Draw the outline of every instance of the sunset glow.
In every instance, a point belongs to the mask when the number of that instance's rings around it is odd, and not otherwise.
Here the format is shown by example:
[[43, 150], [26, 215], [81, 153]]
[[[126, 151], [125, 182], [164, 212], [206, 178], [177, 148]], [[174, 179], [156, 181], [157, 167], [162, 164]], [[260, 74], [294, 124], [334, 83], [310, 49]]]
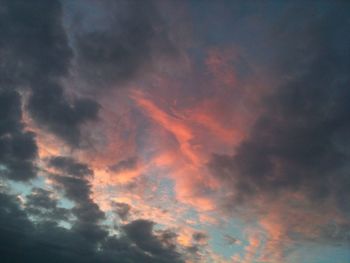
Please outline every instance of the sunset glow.
[[312, 1], [166, 0], [1, 0], [0, 5], [0, 190], [0, 263], [90, 263], [350, 263], [350, 86], [350, 2], [327, 0]]

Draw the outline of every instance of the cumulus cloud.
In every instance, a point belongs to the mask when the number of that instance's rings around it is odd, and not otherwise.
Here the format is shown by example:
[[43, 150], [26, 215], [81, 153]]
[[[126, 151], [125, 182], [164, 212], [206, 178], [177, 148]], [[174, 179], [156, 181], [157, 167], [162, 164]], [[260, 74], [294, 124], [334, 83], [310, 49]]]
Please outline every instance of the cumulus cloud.
[[69, 209], [59, 206], [57, 198], [53, 197], [53, 193], [48, 190], [40, 188], [33, 188], [30, 194], [27, 195], [25, 201], [25, 206], [27, 214], [35, 217], [39, 220], [56, 221], [62, 220], [63, 221], [69, 221], [71, 216], [71, 212]]
[[[68, 157], [57, 156], [49, 160], [49, 164], [59, 169], [60, 173], [51, 175], [51, 179], [57, 184], [58, 188], [63, 190], [66, 197], [75, 202], [76, 206], [71, 210], [80, 221], [79, 227], [93, 227], [94, 226], [99, 227], [97, 223], [102, 219], [104, 219], [104, 214], [95, 202], [91, 199], [91, 185], [88, 179], [85, 175], [93, 175], [91, 169], [86, 165], [78, 162], [73, 159]], [[85, 230], [89, 232], [88, 228]]]
[[[175, 258], [164, 257], [171, 251], [163, 248], [161, 243], [156, 241], [158, 239], [149, 231], [149, 227], [145, 230], [137, 228], [139, 222], [129, 223], [132, 225], [124, 227], [129, 230], [123, 236], [119, 238], [115, 236], [97, 236], [85, 235], [81, 228], [74, 227], [70, 229], [61, 227], [54, 221], [46, 221], [35, 223], [31, 222], [27, 216], [27, 211], [22, 209], [19, 205], [15, 197], [9, 194], [2, 192], [0, 196], [1, 209], [0, 210], [0, 221], [1, 225], [0, 232], [0, 250], [3, 262], [19, 262], [23, 261], [30, 262], [96, 262], [124, 263], [129, 262], [157, 262], [161, 263], [184, 262], [177, 257]], [[155, 254], [145, 253], [149, 250], [144, 250], [134, 246], [129, 240], [136, 242], [143, 242], [138, 240], [139, 236], [153, 241], [154, 246], [152, 250]], [[93, 229], [88, 229], [90, 234], [94, 232]]]

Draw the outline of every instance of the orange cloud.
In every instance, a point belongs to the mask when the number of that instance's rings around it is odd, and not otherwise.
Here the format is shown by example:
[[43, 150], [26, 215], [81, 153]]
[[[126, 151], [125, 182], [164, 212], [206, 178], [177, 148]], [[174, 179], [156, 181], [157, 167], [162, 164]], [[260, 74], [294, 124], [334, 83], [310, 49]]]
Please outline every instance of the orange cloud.
[[190, 204], [202, 210], [210, 210], [215, 206], [213, 201], [207, 195], [195, 193], [202, 187], [207, 187], [211, 188], [216, 187], [216, 183], [209, 177], [204, 168], [206, 162], [208, 157], [206, 152], [200, 150], [197, 145], [193, 143], [198, 133], [188, 120], [181, 118], [177, 115], [168, 113], [156, 106], [151, 100], [146, 98], [145, 95], [139, 92], [133, 92], [132, 97], [140, 108], [158, 125], [165, 130], [176, 139], [177, 146], [167, 142], [160, 146], [160, 152], [153, 160], [154, 166], [166, 166], [169, 170], [169, 176], [175, 181], [175, 191], [178, 199], [185, 203]]
[[155, 105], [151, 100], [145, 98], [143, 94], [139, 92], [135, 91], [132, 95], [132, 97], [141, 108], [157, 123], [174, 135], [184, 156], [186, 156], [193, 164], [198, 165], [201, 163], [201, 159], [193, 150], [191, 145], [191, 141], [194, 137], [193, 131], [180, 119], [178, 117], [168, 114]]
[[247, 246], [245, 248], [245, 254], [244, 258], [242, 262], [245, 263], [253, 263], [257, 256], [259, 252], [260, 246], [261, 248], [261, 243], [259, 235], [255, 234], [253, 234], [249, 236], [248, 241], [249, 242]]

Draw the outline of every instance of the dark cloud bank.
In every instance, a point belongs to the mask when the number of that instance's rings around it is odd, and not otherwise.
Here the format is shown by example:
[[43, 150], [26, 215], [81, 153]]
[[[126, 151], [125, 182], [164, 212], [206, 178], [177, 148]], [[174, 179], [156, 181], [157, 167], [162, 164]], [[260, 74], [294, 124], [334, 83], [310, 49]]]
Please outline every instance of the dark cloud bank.
[[[50, 176], [58, 191], [62, 191], [67, 198], [74, 202], [74, 207], [70, 209], [60, 207], [50, 191], [38, 188], [33, 189], [31, 194], [27, 195], [25, 205], [20, 206], [20, 200], [3, 190], [0, 194], [0, 252], [2, 262], [117, 262], [184, 262], [181, 255], [177, 252], [176, 243], [170, 241], [169, 237], [162, 235], [156, 235], [153, 229], [155, 222], [139, 219], [118, 227], [119, 236], [111, 235], [103, 224], [104, 214], [90, 197], [91, 187], [87, 179], [92, 173], [88, 167], [67, 157], [56, 157], [49, 160], [49, 165], [59, 172]], [[58, 224], [63, 221], [68, 222], [72, 227], [64, 228]], [[171, 237], [177, 235], [169, 231]], [[34, 222], [28, 217], [35, 218]]]
[[[39, 127], [53, 134], [72, 147], [79, 147], [82, 139], [81, 130], [82, 125], [97, 118], [100, 106], [94, 99], [78, 95], [68, 96], [64, 86], [64, 80], [69, 78], [74, 57], [83, 77], [89, 76], [90, 80], [97, 84], [102, 77], [114, 81], [120, 79], [124, 81], [137, 72], [139, 67], [149, 59], [151, 52], [150, 44], [156, 33], [152, 25], [159, 20], [157, 11], [150, 1], [139, 6], [135, 1], [127, 1], [129, 14], [124, 14], [124, 22], [118, 25], [124, 31], [114, 36], [112, 28], [103, 32], [97, 31], [73, 35], [75, 47], [71, 47], [64, 27], [61, 2], [56, 0], [46, 1], [5, 0], [0, 2], [0, 52], [1, 56], [0, 69], [0, 173], [2, 177], [13, 180], [26, 181], [36, 176], [35, 160], [38, 152], [34, 133], [26, 131], [23, 119], [23, 110], [27, 111], [29, 115]], [[2, 188], [0, 195], [0, 248], [1, 262], [123, 262], [183, 262], [182, 258], [176, 250], [175, 244], [171, 246], [153, 232], [154, 222], [138, 219], [118, 228], [121, 235], [117, 237], [109, 234], [103, 223], [105, 215], [90, 197], [91, 187], [88, 179], [94, 174], [89, 167], [70, 158], [58, 156], [47, 161], [47, 165], [54, 169], [58, 173], [49, 175], [57, 190], [62, 192], [75, 205], [70, 209], [61, 207], [53, 192], [39, 188], [33, 188], [31, 194], [27, 195], [25, 204]], [[127, 216], [128, 209], [118, 205], [119, 213], [124, 220]], [[66, 228], [60, 226], [60, 222], [67, 222], [72, 227]], [[93, 68], [100, 68], [97, 76]]]
[[62, 9], [59, 1], [35, 1], [35, 3], [24, 1], [16, 0], [14, 1], [2, 1], [0, 6], [1, 14], [1, 24], [0, 28], [1, 38], [0, 48], [2, 56], [1, 69], [1, 89], [19, 92], [29, 91], [29, 95], [27, 108], [32, 118], [42, 127], [53, 133], [71, 145], [79, 145], [80, 135], [79, 126], [85, 122], [96, 118], [99, 106], [95, 101], [87, 98], [74, 98], [69, 100], [65, 95], [61, 80], [68, 75], [72, 55], [62, 23]]
[[[214, 154], [209, 164], [214, 176], [225, 183], [235, 194], [232, 198], [222, 200], [226, 209], [231, 211], [240, 205], [248, 205], [260, 196], [266, 197], [271, 201], [276, 201], [289, 192], [302, 192], [316, 209], [331, 200], [335, 208], [349, 220], [350, 216], [350, 176], [349, 172], [350, 158], [350, 88], [350, 20], [349, 15], [350, 5], [344, 1], [339, 1], [332, 4], [328, 1], [320, 1], [320, 5], [294, 5], [290, 3], [290, 9], [284, 10], [269, 28], [270, 34], [266, 41], [274, 55], [270, 57], [269, 67], [273, 70], [280, 83], [273, 93], [266, 98], [263, 105], [263, 112], [256, 122], [246, 140], [242, 142], [233, 156], [228, 155]], [[324, 206], [317, 212], [321, 215], [328, 207]], [[286, 210], [291, 204], [285, 203]], [[265, 209], [269, 209], [268, 203]]]
[[[122, 237], [110, 236], [97, 225], [90, 225], [79, 220], [71, 229], [60, 227], [54, 220], [47, 220], [34, 223], [28, 219], [27, 213], [33, 213], [31, 209], [24, 210], [19, 207], [18, 202], [13, 196], [1, 193], [0, 198], [1, 207], [0, 210], [0, 244], [1, 262], [10, 262], [112, 262], [183, 262], [180, 256], [174, 249], [165, 246], [153, 233], [152, 229], [154, 223], [146, 220], [141, 220], [134, 221], [124, 226], [121, 231], [124, 233]], [[59, 218], [63, 214], [53, 208], [55, 219]], [[41, 206], [40, 201], [36, 200], [35, 206], [36, 209]], [[53, 201], [49, 201], [50, 205], [53, 205]], [[31, 205], [35, 202], [31, 200]]]

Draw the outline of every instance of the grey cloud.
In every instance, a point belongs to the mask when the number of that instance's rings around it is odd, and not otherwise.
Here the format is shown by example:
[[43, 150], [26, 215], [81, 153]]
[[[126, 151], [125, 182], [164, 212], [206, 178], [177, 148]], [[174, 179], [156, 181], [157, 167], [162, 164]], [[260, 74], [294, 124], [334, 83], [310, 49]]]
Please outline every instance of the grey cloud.
[[133, 1], [118, 1], [114, 2], [106, 1], [101, 1], [96, 7], [96, 14], [100, 13], [103, 27], [97, 27], [93, 25], [94, 21], [81, 14], [81, 23], [83, 26], [78, 27], [74, 40], [76, 46], [78, 71], [80, 71], [81, 75], [93, 85], [99, 88], [114, 86], [113, 83], [119, 83], [127, 81], [136, 76], [142, 70], [147, 70], [152, 67], [152, 60], [159, 54], [175, 54], [175, 49], [166, 30], [166, 25], [160, 14], [154, 1]]
[[112, 203], [112, 207], [113, 207], [115, 212], [117, 213], [120, 218], [120, 219], [124, 221], [128, 219], [130, 212], [131, 208], [129, 204], [126, 203], [114, 202]]
[[[151, 263], [166, 263], [179, 262], [179, 259], [154, 257], [149, 255], [142, 250], [132, 245], [126, 236], [119, 237], [102, 235], [95, 231], [95, 228], [88, 230], [91, 226], [75, 226], [71, 229], [66, 229], [59, 226], [53, 221], [48, 222], [34, 223], [29, 220], [27, 216], [27, 211], [22, 209], [14, 196], [1, 192], [0, 197], [0, 249], [1, 259], [3, 263], [18, 262], [30, 262], [77, 263], [81, 262], [96, 263], [136, 263], [140, 262]], [[36, 192], [46, 195], [47, 194], [36, 189]]]
[[131, 170], [136, 168], [138, 163], [138, 158], [136, 157], [131, 157], [124, 160], [119, 161], [118, 163], [109, 167], [109, 171], [110, 170], [117, 173], [120, 172], [127, 170]]
[[69, 221], [71, 214], [71, 210], [58, 206], [58, 200], [51, 197], [52, 193], [50, 191], [40, 188], [34, 188], [29, 195], [26, 196], [26, 201], [25, 205], [27, 214], [29, 214], [35, 217], [39, 220], [43, 221], [47, 220], [48, 221], [58, 221], [60, 220]]
[[37, 156], [37, 148], [34, 134], [30, 132], [25, 131], [22, 122], [22, 114], [20, 97], [19, 93], [13, 90], [0, 87], [0, 156], [0, 164], [3, 166], [0, 170], [0, 175], [1, 175], [13, 180], [22, 180], [24, 181], [35, 177], [36, 173], [36, 169], [33, 162]]
[[49, 161], [49, 165], [53, 166], [60, 171], [60, 174], [51, 175], [52, 180], [55, 181], [59, 189], [62, 189], [67, 198], [75, 202], [75, 206], [71, 210], [72, 214], [76, 216], [77, 220], [72, 226], [72, 230], [87, 239], [93, 242], [97, 242], [107, 237], [108, 233], [100, 223], [105, 217], [104, 212], [100, 210], [99, 206], [90, 197], [92, 193], [90, 184], [85, 174], [93, 175], [92, 171], [86, 164], [80, 163], [73, 159], [68, 157], [57, 156], [51, 158]]
[[349, 119], [350, 109], [349, 105], [350, 93], [348, 88], [350, 68], [350, 39], [348, 35], [350, 20], [347, 14], [350, 9], [348, 4], [339, 2], [324, 9], [320, 6], [313, 5], [303, 8], [301, 12], [296, 12], [301, 6], [286, 10], [283, 17], [271, 26], [269, 44], [274, 51], [273, 59], [269, 64], [279, 84], [273, 88], [273, 94], [266, 97], [263, 103], [263, 112], [254, 125], [247, 137], [235, 151], [235, 155], [214, 154], [209, 165], [215, 177], [224, 182], [227, 189], [236, 194], [231, 198], [223, 199], [225, 207], [231, 210], [240, 205], [249, 205], [256, 197], [261, 196], [276, 200], [287, 192], [302, 192], [311, 203], [317, 204], [334, 199], [334, 204], [344, 215], [349, 216], [350, 211], [349, 172], [350, 156], [348, 152], [350, 124]]
[[80, 145], [80, 125], [89, 120], [96, 119], [99, 106], [92, 99], [76, 98], [69, 102], [65, 95], [61, 80], [68, 76], [70, 61], [73, 55], [72, 51], [69, 46], [62, 22], [62, 11], [61, 4], [58, 0], [48, 1], [39, 0], [34, 3], [18, 0], [2, 1], [0, 8], [1, 15], [0, 22], [0, 33], [1, 37], [0, 50], [3, 58], [0, 67], [0, 83], [2, 87], [20, 90], [28, 89], [30, 94], [27, 109], [35, 121], [44, 128], [55, 134], [73, 146]]
[[[72, 231], [93, 244], [99, 243], [103, 247], [103, 241], [108, 240], [108, 243], [116, 243], [124, 247], [129, 251], [131, 244], [136, 244], [137, 248], [133, 253], [138, 252], [140, 257], [144, 257], [145, 262], [182, 262], [181, 256], [176, 251], [176, 245], [168, 246], [169, 242], [165, 242], [166, 235], [162, 235], [162, 238], [158, 238], [153, 232], [153, 228], [154, 222], [145, 220], [137, 220], [125, 225], [121, 227], [122, 231], [125, 235], [125, 240], [126, 244], [117, 239], [113, 241], [113, 237], [108, 237], [108, 233], [102, 224], [105, 215], [91, 198], [91, 186], [86, 175], [84, 178], [83, 174], [88, 171], [92, 173], [90, 169], [86, 164], [80, 163], [71, 158], [59, 156], [51, 158], [48, 162], [52, 166], [61, 171], [59, 174], [54, 174], [49, 177], [56, 183], [58, 188], [62, 189], [67, 198], [75, 202], [75, 206], [71, 209], [71, 213], [76, 216], [77, 221], [72, 224]], [[116, 211], [122, 219], [126, 219], [128, 215], [130, 208], [127, 204], [121, 203], [113, 203]], [[134, 256], [127, 254], [125, 260], [133, 261]], [[148, 252], [152, 256], [146, 256]], [[70, 177], [68, 174], [72, 174]]]
[[49, 161], [49, 165], [59, 170], [64, 173], [68, 174], [69, 175], [80, 177], [88, 176], [93, 174], [93, 172], [87, 165], [77, 162], [73, 159], [69, 157], [61, 156], [55, 156], [57, 157], [52, 157]]
[[1, 89], [0, 98], [0, 102], [1, 108], [0, 112], [1, 116], [0, 121], [1, 119], [0, 126], [0, 133], [2, 136], [8, 133], [13, 133], [19, 131], [22, 127], [21, 120], [22, 116], [21, 107], [20, 95], [16, 92], [10, 89]]
[[42, 127], [44, 127], [64, 140], [72, 146], [80, 146], [81, 138], [80, 126], [88, 121], [95, 120], [97, 117], [100, 106], [94, 100], [85, 98], [76, 98], [71, 102], [65, 97], [64, 92], [61, 86], [57, 85], [57, 83], [44, 82], [39, 84], [41, 86], [34, 90], [29, 101], [28, 109], [34, 119], [40, 123]]
[[62, 175], [54, 174], [56, 175], [51, 175], [51, 177], [58, 185], [58, 186], [64, 190], [66, 196], [70, 199], [76, 202], [80, 203], [84, 203], [91, 198], [89, 197], [90, 193], [90, 188], [91, 186], [87, 180], [80, 178], [71, 177]]
[[133, 242], [141, 249], [150, 253], [154, 256], [156, 261], [163, 262], [182, 262], [181, 256], [171, 247], [167, 247], [153, 234], [153, 230], [154, 222], [147, 220], [139, 219], [132, 222], [128, 224], [123, 226], [123, 230], [124, 230], [128, 238]]

